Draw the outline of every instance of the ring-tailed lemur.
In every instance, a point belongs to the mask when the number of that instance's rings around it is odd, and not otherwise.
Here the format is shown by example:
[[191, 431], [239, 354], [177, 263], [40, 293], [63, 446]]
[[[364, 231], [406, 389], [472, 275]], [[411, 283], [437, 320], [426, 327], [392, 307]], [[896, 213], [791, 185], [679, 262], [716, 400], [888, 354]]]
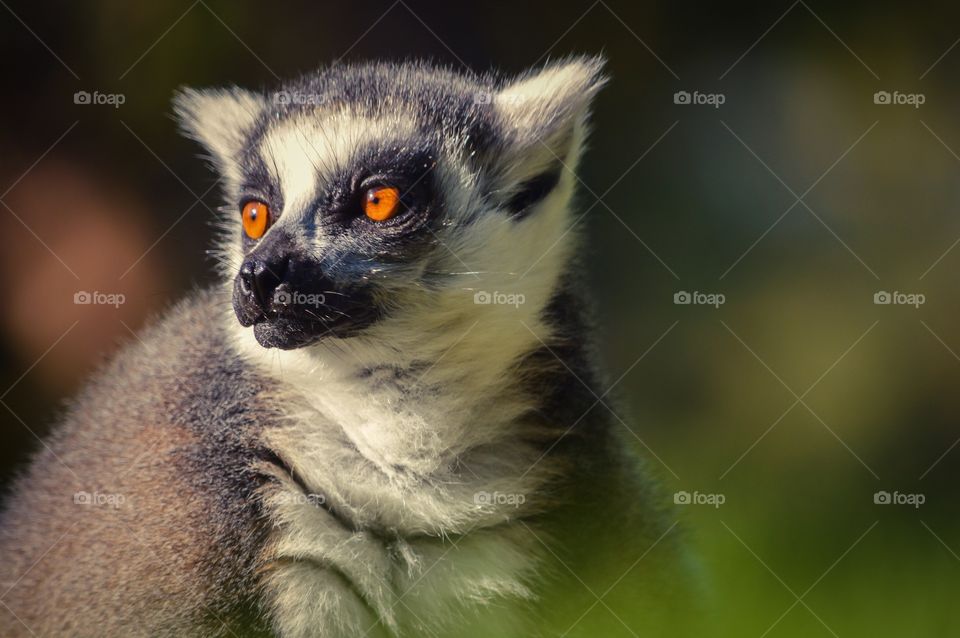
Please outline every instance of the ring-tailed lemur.
[[685, 554], [660, 493], [629, 449], [629, 434], [607, 410], [604, 385], [595, 365], [577, 258], [580, 248], [571, 201], [590, 101], [605, 81], [597, 58], [569, 58], [514, 79], [464, 74], [423, 63], [335, 65], [263, 94], [234, 89], [180, 92], [175, 105], [185, 131], [205, 146], [226, 187], [220, 260], [225, 286], [192, 295], [134, 342], [89, 384], [12, 490], [0, 528], [0, 625], [3, 635], [372, 637], [431, 636], [675, 635], [690, 606]]

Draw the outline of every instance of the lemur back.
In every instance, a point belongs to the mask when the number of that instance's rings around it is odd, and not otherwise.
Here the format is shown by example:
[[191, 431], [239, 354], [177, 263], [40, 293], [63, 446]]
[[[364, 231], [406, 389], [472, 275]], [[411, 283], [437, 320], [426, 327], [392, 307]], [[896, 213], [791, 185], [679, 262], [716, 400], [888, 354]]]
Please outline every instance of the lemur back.
[[[96, 376], [14, 486], [0, 528], [3, 586], [0, 623], [5, 635], [282, 636], [515, 636], [678, 635], [691, 614], [691, 567], [665, 497], [633, 451], [623, 425], [606, 411], [605, 382], [594, 357], [589, 301], [583, 290], [571, 201], [590, 99], [604, 82], [597, 59], [573, 57], [516, 79], [462, 74], [420, 63], [333, 66], [262, 95], [236, 90], [181, 93], [176, 106], [188, 133], [205, 145], [224, 181], [228, 211], [219, 245], [224, 286], [190, 295]], [[611, 614], [585, 614], [599, 604]]]

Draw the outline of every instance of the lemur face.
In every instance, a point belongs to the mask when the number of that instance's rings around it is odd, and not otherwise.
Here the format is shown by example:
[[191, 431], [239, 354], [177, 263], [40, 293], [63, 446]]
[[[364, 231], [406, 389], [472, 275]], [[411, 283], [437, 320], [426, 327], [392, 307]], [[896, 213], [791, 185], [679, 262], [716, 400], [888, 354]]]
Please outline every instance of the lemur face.
[[[257, 143], [256, 160], [244, 165], [237, 203], [243, 226], [240, 243], [244, 258], [233, 280], [233, 307], [241, 326], [252, 326], [257, 339], [263, 347], [296, 348], [325, 337], [347, 337], [381, 318], [400, 281], [410, 285], [420, 277], [434, 237], [431, 227], [442, 221], [443, 195], [435, 180], [438, 151], [422, 141], [418, 149], [410, 139], [373, 139], [349, 153], [349, 161], [335, 165], [336, 154], [319, 140], [301, 141], [305, 126], [316, 125], [316, 133], [329, 126], [329, 135], [355, 137], [357, 133], [322, 121], [307, 123], [296, 120], [273, 130]], [[267, 163], [305, 163], [312, 170], [296, 176], [290, 170], [275, 178]]]
[[[522, 273], [528, 279], [520, 293], [534, 304], [544, 304], [568, 258], [563, 241], [569, 230], [569, 201], [588, 103], [602, 83], [599, 59], [575, 58], [509, 82], [495, 77], [464, 75], [416, 63], [336, 66], [295, 81], [265, 96], [239, 90], [183, 91], [175, 103], [186, 131], [206, 146], [222, 176], [227, 197], [221, 254], [237, 320], [265, 347], [300, 348], [324, 339], [341, 339], [372, 333], [392, 321], [429, 330], [438, 314], [447, 322], [486, 310], [474, 298], [478, 290], [507, 291]], [[555, 256], [536, 258], [559, 244]]]

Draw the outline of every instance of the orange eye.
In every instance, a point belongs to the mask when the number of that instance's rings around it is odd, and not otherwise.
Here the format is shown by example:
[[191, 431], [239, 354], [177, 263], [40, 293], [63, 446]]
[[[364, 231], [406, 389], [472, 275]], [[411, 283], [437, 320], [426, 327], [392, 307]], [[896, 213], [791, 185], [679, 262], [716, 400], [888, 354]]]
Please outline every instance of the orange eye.
[[264, 235], [270, 223], [270, 215], [268, 206], [263, 202], [254, 200], [249, 202], [244, 205], [242, 213], [242, 223], [244, 231], [249, 238], [254, 239], [258, 239]]
[[380, 222], [385, 221], [393, 217], [400, 209], [400, 194], [398, 189], [393, 187], [378, 187], [370, 189], [366, 192], [363, 205], [366, 216], [371, 220]]

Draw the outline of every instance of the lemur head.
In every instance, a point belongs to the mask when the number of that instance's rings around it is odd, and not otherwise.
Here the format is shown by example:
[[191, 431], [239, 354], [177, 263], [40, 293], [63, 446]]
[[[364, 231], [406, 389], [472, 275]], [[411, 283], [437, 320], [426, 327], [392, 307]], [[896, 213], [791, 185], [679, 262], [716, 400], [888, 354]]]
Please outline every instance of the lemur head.
[[224, 207], [220, 259], [240, 325], [252, 328], [259, 345], [284, 349], [301, 348], [329, 340], [392, 338], [400, 325], [414, 339], [496, 312], [534, 318], [549, 301], [571, 256], [573, 217], [569, 207], [591, 99], [603, 83], [600, 58], [578, 57], [560, 61], [513, 79], [459, 73], [423, 63], [336, 65], [293, 81], [275, 92], [261, 94], [238, 89], [183, 90], [174, 104], [186, 132], [204, 145], [221, 176], [228, 204]]

